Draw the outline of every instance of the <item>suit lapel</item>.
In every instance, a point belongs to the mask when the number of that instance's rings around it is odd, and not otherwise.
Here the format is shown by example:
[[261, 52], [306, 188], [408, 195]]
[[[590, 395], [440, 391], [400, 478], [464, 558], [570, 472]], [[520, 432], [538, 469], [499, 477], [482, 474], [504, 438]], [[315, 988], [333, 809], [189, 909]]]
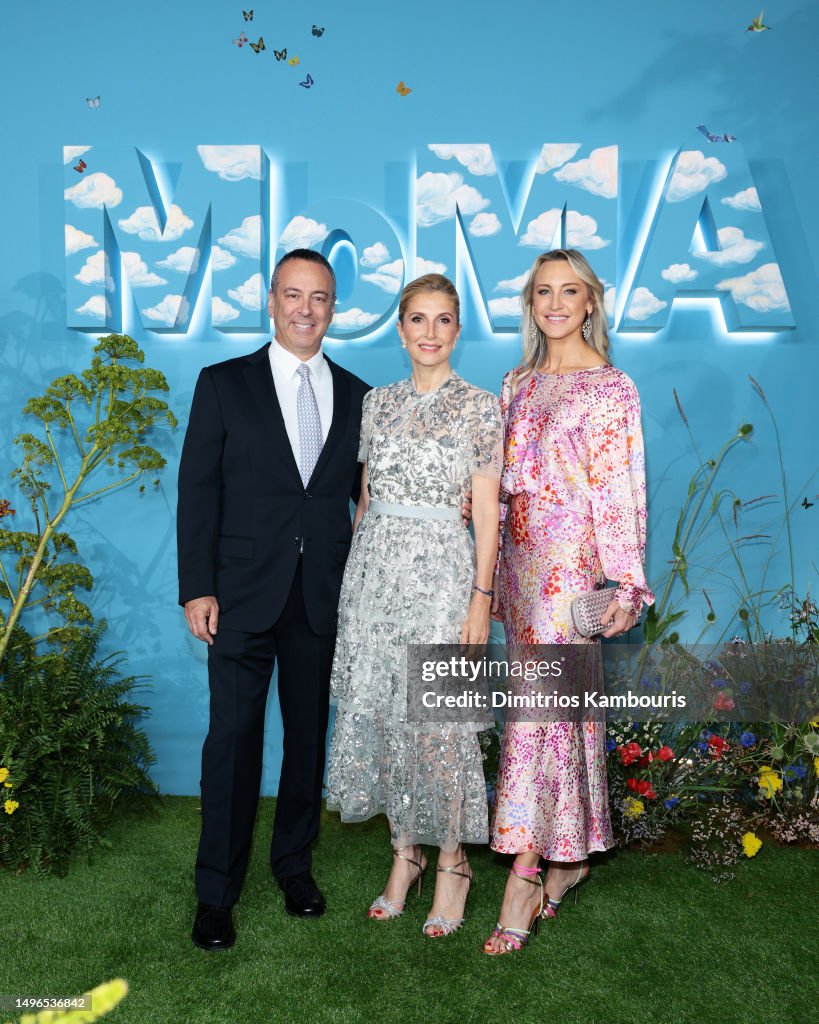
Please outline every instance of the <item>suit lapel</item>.
[[250, 393], [257, 408], [257, 414], [262, 425], [262, 435], [270, 440], [269, 450], [278, 458], [287, 471], [301, 483], [301, 478], [296, 460], [292, 450], [275, 388], [269, 357], [269, 343], [261, 349], [249, 356], [244, 371]]
[[329, 433], [313, 471], [310, 483], [322, 472], [326, 465], [330, 463], [339, 447], [348, 416], [350, 403], [350, 393], [349, 386], [340, 369], [325, 355], [326, 360], [331, 370], [333, 381], [333, 412]]

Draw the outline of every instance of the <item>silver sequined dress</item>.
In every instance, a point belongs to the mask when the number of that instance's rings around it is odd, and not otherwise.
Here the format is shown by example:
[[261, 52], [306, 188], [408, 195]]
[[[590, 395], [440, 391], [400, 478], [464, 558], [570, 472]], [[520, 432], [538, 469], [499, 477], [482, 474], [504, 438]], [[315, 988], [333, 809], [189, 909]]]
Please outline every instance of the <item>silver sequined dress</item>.
[[[410, 379], [369, 392], [364, 401], [359, 461], [367, 463], [371, 506], [356, 530], [346, 566], [339, 607], [339, 625], [331, 683], [337, 713], [328, 762], [328, 809], [340, 810], [343, 821], [361, 821], [381, 812], [388, 814], [394, 844], [425, 843], [453, 851], [459, 842], [484, 843], [488, 839], [485, 783], [476, 727], [462, 724], [422, 725], [407, 723], [406, 648], [411, 643], [458, 643], [471, 597], [475, 570], [474, 545], [457, 512], [473, 474], [499, 478], [502, 465], [502, 425], [497, 397], [470, 385], [454, 373], [433, 392], [419, 395]], [[449, 519], [415, 518], [430, 508], [449, 510]], [[394, 512], [373, 511], [381, 503], [389, 503]]]

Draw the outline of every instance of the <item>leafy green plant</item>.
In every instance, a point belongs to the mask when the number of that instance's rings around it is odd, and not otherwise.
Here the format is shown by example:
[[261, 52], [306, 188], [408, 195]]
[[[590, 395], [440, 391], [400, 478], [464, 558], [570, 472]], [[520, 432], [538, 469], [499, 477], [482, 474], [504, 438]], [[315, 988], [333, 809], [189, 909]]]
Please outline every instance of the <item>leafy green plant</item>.
[[70, 856], [76, 851], [89, 852], [106, 843], [104, 832], [116, 806], [146, 807], [157, 792], [146, 771], [154, 759], [146, 737], [135, 723], [146, 708], [130, 700], [138, 679], [120, 675], [117, 657], [98, 658], [97, 648], [105, 623], [92, 628], [78, 631], [69, 643], [62, 642], [56, 649], [38, 653], [32, 640], [23, 636], [7, 653], [0, 696], [0, 777], [3, 806], [0, 812], [0, 866], [18, 870], [30, 865], [35, 870], [65, 874]]
[[[31, 508], [34, 530], [0, 529], [0, 597], [11, 604], [6, 616], [0, 608], [0, 659], [2, 663], [23, 610], [38, 607], [61, 616], [67, 630], [91, 621], [90, 609], [76, 597], [76, 588], [91, 589], [92, 577], [84, 566], [67, 558], [78, 554], [75, 542], [60, 528], [71, 509], [163, 468], [167, 461], [157, 450], [143, 442], [159, 421], [175, 426], [177, 422], [167, 403], [153, 394], [170, 390], [162, 372], [141, 366], [145, 355], [130, 336], [114, 334], [99, 339], [90, 367], [78, 375], [70, 374], [54, 380], [42, 396], [29, 399], [23, 411], [40, 422], [41, 436], [26, 432], [14, 438], [23, 453], [22, 464], [11, 473]], [[116, 479], [94, 484], [106, 471]], [[5, 566], [1, 555], [10, 555], [13, 564]], [[44, 634], [54, 640], [55, 628]], [[5, 500], [6, 515], [10, 514], [9, 502]]]

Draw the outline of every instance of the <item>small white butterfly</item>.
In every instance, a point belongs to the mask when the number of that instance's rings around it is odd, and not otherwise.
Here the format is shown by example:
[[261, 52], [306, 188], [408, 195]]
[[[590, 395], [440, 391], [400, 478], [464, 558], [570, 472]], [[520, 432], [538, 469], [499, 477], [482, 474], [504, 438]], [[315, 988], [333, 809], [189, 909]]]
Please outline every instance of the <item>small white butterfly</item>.
[[98, 94], [98, 96], [94, 98], [87, 97], [86, 102], [89, 108], [97, 108], [100, 106], [101, 98]]

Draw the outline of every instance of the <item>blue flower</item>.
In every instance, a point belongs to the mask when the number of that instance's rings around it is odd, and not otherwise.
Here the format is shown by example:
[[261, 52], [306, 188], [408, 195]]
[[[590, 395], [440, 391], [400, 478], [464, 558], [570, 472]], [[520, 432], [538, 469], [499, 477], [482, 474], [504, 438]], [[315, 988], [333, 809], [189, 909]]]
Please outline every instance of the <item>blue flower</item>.
[[756, 744], [756, 738], [754, 734], [749, 731], [744, 731], [740, 737], [740, 741], [743, 747], [750, 747]]
[[615, 740], [609, 737], [606, 741], [606, 752], [612, 752], [618, 746]]
[[707, 752], [709, 748], [707, 741], [701, 741], [698, 745], [698, 749], [702, 752]]
[[726, 679], [719, 677], [712, 679], [712, 687], [718, 689], [724, 688], [728, 685], [728, 681]]
[[752, 687], [751, 683], [747, 681], [742, 681], [739, 685], [739, 689], [741, 693], [746, 694], [751, 691]]
[[794, 678], [794, 684], [798, 687], [804, 687], [806, 682], [806, 678], [802, 673]]
[[664, 803], [665, 807], [670, 810], [677, 806], [680, 802], [678, 798], [673, 797], [665, 800]]
[[801, 779], [805, 777], [806, 773], [806, 769], [805, 766], [799, 763], [795, 763], [785, 767], [784, 772], [785, 778], [797, 778]]

